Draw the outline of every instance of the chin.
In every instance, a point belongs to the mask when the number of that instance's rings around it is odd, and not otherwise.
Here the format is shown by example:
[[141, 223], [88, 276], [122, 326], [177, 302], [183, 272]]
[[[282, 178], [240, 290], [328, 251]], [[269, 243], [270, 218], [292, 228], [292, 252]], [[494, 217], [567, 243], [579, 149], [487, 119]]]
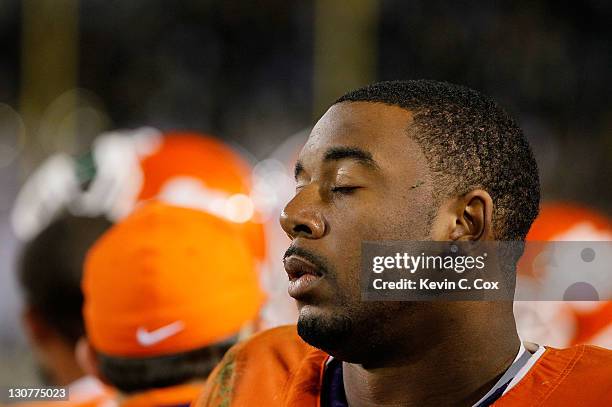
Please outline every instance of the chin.
[[351, 318], [341, 313], [322, 309], [311, 305], [305, 305], [300, 308], [300, 312], [297, 324], [297, 330], [299, 335], [305, 342], [330, 354], [342, 353], [341, 349], [345, 347], [353, 332], [353, 324]]

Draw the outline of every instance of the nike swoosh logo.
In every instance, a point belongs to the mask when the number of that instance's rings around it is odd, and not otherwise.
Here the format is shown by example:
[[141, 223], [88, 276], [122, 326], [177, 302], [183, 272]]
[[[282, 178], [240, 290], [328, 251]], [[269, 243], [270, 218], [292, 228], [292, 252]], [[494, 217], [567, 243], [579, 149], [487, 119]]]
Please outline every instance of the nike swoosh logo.
[[181, 321], [176, 321], [172, 323], [152, 331], [149, 331], [143, 327], [139, 327], [136, 333], [136, 337], [139, 344], [146, 347], [154, 345], [170, 337], [175, 335], [180, 332], [184, 329], [184, 323]]

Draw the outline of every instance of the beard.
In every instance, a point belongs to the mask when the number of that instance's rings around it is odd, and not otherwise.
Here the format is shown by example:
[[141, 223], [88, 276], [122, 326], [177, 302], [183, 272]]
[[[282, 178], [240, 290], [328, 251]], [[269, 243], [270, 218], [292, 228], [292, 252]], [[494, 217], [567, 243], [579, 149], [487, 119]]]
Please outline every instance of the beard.
[[[376, 366], [393, 356], [393, 344], [397, 339], [407, 335], [408, 327], [418, 327], [423, 319], [416, 316], [429, 307], [429, 303], [407, 302], [369, 302], [366, 307], [360, 307], [355, 304], [347, 305], [343, 308], [335, 307], [333, 311], [321, 312], [300, 312], [297, 324], [297, 333], [305, 342], [344, 362]], [[408, 318], [403, 321], [398, 321], [398, 316]]]
[[331, 354], [338, 352], [346, 345], [348, 339], [352, 336], [353, 330], [353, 321], [347, 316], [338, 314], [327, 317], [300, 314], [297, 324], [297, 331], [299, 336], [306, 342], [312, 346]]

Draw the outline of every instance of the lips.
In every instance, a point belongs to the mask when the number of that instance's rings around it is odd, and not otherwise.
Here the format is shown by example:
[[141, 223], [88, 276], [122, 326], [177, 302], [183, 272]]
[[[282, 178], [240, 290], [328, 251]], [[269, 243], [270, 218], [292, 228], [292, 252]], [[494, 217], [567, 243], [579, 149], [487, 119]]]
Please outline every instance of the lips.
[[289, 283], [288, 292], [291, 297], [298, 299], [306, 294], [317, 285], [323, 276], [322, 271], [312, 263], [301, 257], [296, 255], [292, 255], [284, 259], [284, 266], [289, 278]]

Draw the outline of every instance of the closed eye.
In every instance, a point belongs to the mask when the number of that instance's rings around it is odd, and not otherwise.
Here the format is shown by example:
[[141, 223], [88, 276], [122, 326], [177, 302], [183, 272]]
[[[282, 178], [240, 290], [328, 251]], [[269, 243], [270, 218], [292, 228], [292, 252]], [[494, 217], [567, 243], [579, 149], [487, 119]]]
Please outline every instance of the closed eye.
[[333, 187], [330, 192], [336, 193], [343, 194], [347, 195], [352, 193], [356, 190], [360, 188], [361, 187], [353, 186], [336, 186], [338, 187]]

